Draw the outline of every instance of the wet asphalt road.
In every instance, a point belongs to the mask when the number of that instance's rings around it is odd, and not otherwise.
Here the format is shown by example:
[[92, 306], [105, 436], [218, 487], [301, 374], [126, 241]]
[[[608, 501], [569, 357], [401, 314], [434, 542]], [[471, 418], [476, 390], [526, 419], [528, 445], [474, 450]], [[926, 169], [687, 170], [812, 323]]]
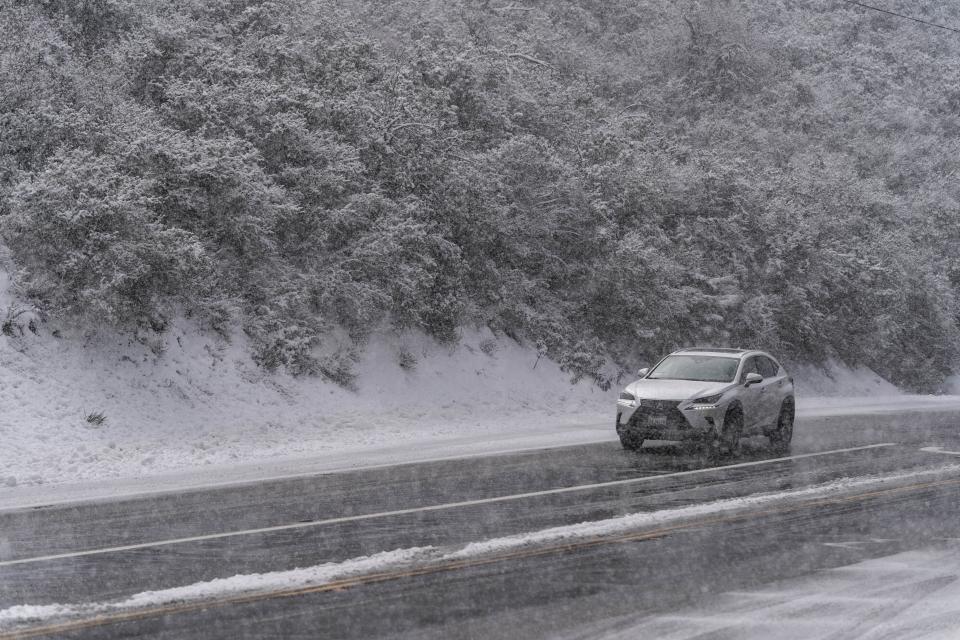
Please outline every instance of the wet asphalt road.
[[[640, 452], [626, 452], [611, 443], [331, 474], [168, 495], [0, 512], [0, 610], [21, 604], [94, 602], [238, 574], [281, 570], [343, 560], [387, 550], [428, 545], [454, 545], [562, 525], [812, 485], [843, 478], [940, 466], [960, 459], [920, 449], [934, 445], [960, 452], [960, 416], [951, 412], [823, 418], [798, 421], [791, 458], [779, 459], [762, 438], [745, 441], [740, 456], [718, 460], [706, 459], [696, 448], [656, 443]], [[960, 537], [960, 484], [955, 483], [777, 511], [757, 511], [730, 519], [708, 519], [655, 537], [511, 558], [488, 564], [396, 578], [337, 591], [268, 598], [189, 611], [163, 612], [133, 621], [111, 622], [53, 636], [95, 638], [145, 637], [168, 638], [370, 638], [374, 637], [487, 638], [577, 637], [578, 630], [628, 614], [661, 612], [711, 599], [712, 595]], [[880, 443], [896, 445], [813, 456], [806, 455]], [[517, 496], [574, 487], [572, 491]], [[595, 488], [592, 484], [629, 481]]]

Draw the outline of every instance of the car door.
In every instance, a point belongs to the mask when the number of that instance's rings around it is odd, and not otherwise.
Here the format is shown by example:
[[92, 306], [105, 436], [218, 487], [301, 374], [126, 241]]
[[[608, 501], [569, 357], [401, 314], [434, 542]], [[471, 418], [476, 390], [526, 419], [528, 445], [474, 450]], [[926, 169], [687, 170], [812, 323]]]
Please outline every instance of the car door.
[[[744, 433], [748, 434], [756, 431], [762, 423], [763, 405], [762, 382], [741, 388], [740, 397], [744, 415]], [[757, 356], [751, 356], [745, 360], [738, 380], [741, 385], [745, 384], [747, 374], [752, 373], [760, 373]]]
[[763, 426], [769, 427], [776, 424], [783, 398], [782, 387], [785, 376], [780, 374], [780, 367], [771, 359], [765, 356], [757, 356], [759, 372], [765, 379], [757, 386], [762, 386], [760, 395], [761, 401], [761, 414], [760, 421]]

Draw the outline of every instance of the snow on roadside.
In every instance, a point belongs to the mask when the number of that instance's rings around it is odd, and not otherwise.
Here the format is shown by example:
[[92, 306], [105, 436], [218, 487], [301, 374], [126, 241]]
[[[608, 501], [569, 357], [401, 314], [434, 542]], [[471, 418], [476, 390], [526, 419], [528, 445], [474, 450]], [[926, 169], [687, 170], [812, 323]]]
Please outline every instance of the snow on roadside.
[[793, 364], [788, 368], [795, 379], [798, 397], [811, 397], [821, 399], [841, 397], [894, 397], [903, 394], [898, 388], [865, 366], [848, 367], [836, 361], [830, 361], [821, 367], [811, 365]]
[[[456, 348], [440, 345], [422, 335], [380, 336], [371, 340], [357, 366], [358, 391], [350, 391], [326, 381], [265, 372], [251, 361], [241, 333], [228, 342], [181, 319], [168, 330], [162, 348], [106, 331], [94, 336], [77, 335], [66, 326], [40, 325], [36, 336], [28, 329], [0, 339], [0, 490], [31, 485], [65, 483], [94, 479], [146, 477], [172, 471], [306, 457], [341, 451], [362, 452], [366, 449], [407, 444], [411, 447], [445, 438], [523, 433], [606, 419], [616, 396], [584, 381], [574, 385], [558, 365], [508, 339], [495, 337], [488, 330], [466, 331]], [[0, 314], [15, 304], [6, 274], [0, 270]], [[99, 412], [106, 417], [100, 425], [85, 418]]]
[[16, 605], [0, 611], [0, 630], [42, 621], [105, 614], [177, 603], [208, 600], [242, 594], [300, 588], [327, 583], [336, 580], [407, 564], [434, 554], [430, 547], [395, 550], [352, 559], [342, 562], [329, 563], [298, 569], [255, 574], [244, 574], [161, 590], [141, 592], [118, 601], [98, 603], [33, 605]]
[[939, 467], [891, 474], [847, 478], [809, 487], [770, 493], [763, 493], [677, 508], [631, 514], [608, 519], [558, 527], [468, 544], [463, 549], [447, 555], [444, 559], [454, 559], [507, 551], [530, 546], [537, 546], [553, 542], [566, 542], [599, 536], [605, 536], [628, 532], [647, 527], [679, 522], [691, 518], [741, 510], [774, 503], [818, 497], [826, 497], [865, 488], [879, 488], [899, 482], [937, 477], [947, 474], [960, 472], [960, 465], [951, 464]]
[[[360, 391], [352, 392], [325, 381], [264, 372], [251, 363], [240, 340], [233, 344], [200, 335], [183, 323], [171, 328], [166, 352], [159, 357], [137, 342], [101, 337], [86, 341], [27, 336], [17, 341], [0, 338], [0, 435], [7, 445], [0, 452], [0, 485], [58, 483], [97, 478], [146, 476], [186, 468], [307, 456], [342, 450], [421, 442], [456, 436], [515, 433], [607, 419], [614, 396], [586, 382], [572, 384], [558, 366], [508, 340], [497, 340], [482, 332], [467, 334], [456, 349], [445, 348], [421, 336], [373, 339], [358, 366]], [[409, 372], [396, 364], [400, 348], [417, 354], [418, 368]], [[107, 418], [101, 425], [88, 423], [84, 417], [101, 411]]]
[[960, 465], [952, 464], [920, 470], [842, 479], [804, 488], [738, 497], [682, 507], [634, 514], [558, 527], [471, 543], [457, 548], [424, 546], [383, 552], [373, 555], [308, 567], [254, 574], [243, 574], [159, 590], [142, 592], [116, 601], [74, 604], [18, 605], [0, 611], [0, 629], [47, 621], [121, 612], [178, 603], [199, 602], [251, 594], [324, 585], [335, 580], [410, 566], [441, 566], [445, 563], [503, 553], [523, 548], [547, 546], [558, 542], [569, 543], [673, 524], [679, 525], [690, 519], [724, 513], [730, 514], [756, 507], [787, 503], [808, 499], [844, 495], [853, 491], [898, 486], [905, 482], [936, 478], [960, 473]]
[[[199, 473], [252, 465], [286, 465], [292, 461], [339, 460], [339, 468], [422, 459], [424, 451], [437, 457], [604, 440], [614, 437], [609, 427], [617, 388], [605, 392], [585, 381], [573, 384], [559, 366], [512, 340], [492, 335], [488, 330], [465, 331], [457, 347], [442, 346], [421, 335], [377, 336], [370, 342], [357, 365], [358, 389], [351, 392], [327, 381], [263, 372], [250, 359], [241, 333], [228, 342], [182, 319], [172, 324], [162, 343], [104, 331], [86, 336], [61, 323], [36, 323], [36, 335], [27, 326], [28, 313], [12, 336], [0, 336], [0, 491], [115, 479], [138, 480], [179, 473]], [[867, 370], [851, 371], [833, 363], [825, 374], [809, 368], [795, 371], [800, 389], [856, 392], [875, 396], [868, 400], [798, 398], [799, 411], [858, 412], [879, 402], [930, 403], [905, 396]], [[11, 292], [8, 274], [0, 268], [0, 315], [20, 305]], [[307, 466], [329, 469], [332, 463]], [[99, 425], [95, 413], [105, 417]]]
[[923, 640], [955, 640], [960, 637], [960, 547], [952, 541], [934, 547], [903, 552], [774, 582], [704, 598], [697, 604], [664, 614], [637, 613], [593, 623], [571, 630], [562, 637], [571, 640], [632, 640], [636, 638], [656, 638], [660, 640], [700, 640], [713, 637], [736, 638], [740, 640], [831, 640], [846, 639], [869, 640], [898, 639]]

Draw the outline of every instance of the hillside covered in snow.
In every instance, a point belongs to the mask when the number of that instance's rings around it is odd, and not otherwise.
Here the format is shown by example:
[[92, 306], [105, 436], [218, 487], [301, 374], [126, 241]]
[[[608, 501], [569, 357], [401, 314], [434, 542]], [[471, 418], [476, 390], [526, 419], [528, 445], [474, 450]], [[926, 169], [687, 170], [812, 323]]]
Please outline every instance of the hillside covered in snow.
[[[956, 161], [960, 130], [960, 40], [943, 32], [916, 39], [911, 24], [830, 0], [755, 2], [587, 1], [473, 2], [280, 0], [27, 2], [0, 11], [0, 223], [19, 297], [39, 315], [85, 333], [105, 326], [136, 341], [173, 344], [181, 316], [247, 350], [253, 378], [274, 370], [353, 387], [378, 334], [426, 335], [459, 354], [464, 334], [514, 343], [603, 388], [667, 350], [690, 344], [757, 345], [796, 362], [842, 361], [868, 367], [907, 389], [940, 389], [957, 363], [960, 258]], [[930, 21], [956, 22], [958, 9], [948, 3], [909, 3]]]

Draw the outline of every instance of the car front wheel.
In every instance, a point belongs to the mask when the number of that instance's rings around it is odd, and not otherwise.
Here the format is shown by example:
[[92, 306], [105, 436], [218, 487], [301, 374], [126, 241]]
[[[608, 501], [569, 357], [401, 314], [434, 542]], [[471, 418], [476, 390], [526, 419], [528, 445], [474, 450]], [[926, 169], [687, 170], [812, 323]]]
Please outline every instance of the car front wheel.
[[710, 443], [711, 453], [717, 455], [735, 455], [739, 450], [740, 440], [743, 428], [744, 418], [742, 410], [738, 405], [729, 409], [724, 418], [722, 432], [718, 434], [714, 434]]
[[622, 447], [627, 450], [639, 450], [641, 447], [643, 442], [643, 438], [625, 431], [620, 431], [618, 434]]

